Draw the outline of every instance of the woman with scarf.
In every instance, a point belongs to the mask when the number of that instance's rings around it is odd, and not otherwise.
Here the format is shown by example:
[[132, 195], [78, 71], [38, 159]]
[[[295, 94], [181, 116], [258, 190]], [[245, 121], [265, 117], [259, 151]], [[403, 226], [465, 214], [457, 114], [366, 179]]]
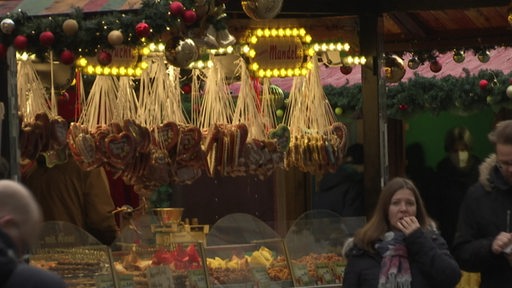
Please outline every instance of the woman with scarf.
[[433, 288], [455, 287], [460, 279], [461, 272], [457, 263], [451, 255], [445, 241], [436, 230], [434, 222], [427, 213], [419, 193], [413, 182], [406, 178], [398, 177], [388, 182], [381, 192], [374, 214], [367, 224], [358, 231], [345, 249], [347, 264], [344, 275], [343, 288], [376, 288], [422, 288], [426, 287]]

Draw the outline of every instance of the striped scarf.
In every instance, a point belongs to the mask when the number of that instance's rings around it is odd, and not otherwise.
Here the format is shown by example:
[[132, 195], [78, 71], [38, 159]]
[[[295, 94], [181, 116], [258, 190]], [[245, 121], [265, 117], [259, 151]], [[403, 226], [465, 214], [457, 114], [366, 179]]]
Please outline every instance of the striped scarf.
[[403, 240], [404, 240], [405, 236], [402, 232], [391, 231], [386, 233], [381, 241], [376, 244], [375, 246], [378, 252], [382, 255], [381, 268], [379, 278], [379, 283], [378, 288], [411, 288], [411, 274], [406, 247]]

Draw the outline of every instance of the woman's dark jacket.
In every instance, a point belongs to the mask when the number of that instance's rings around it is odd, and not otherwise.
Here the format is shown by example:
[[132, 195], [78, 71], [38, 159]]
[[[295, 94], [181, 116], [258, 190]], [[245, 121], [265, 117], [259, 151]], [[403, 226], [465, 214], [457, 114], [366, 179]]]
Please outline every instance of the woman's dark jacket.
[[494, 239], [499, 233], [507, 231], [507, 211], [512, 209], [512, 185], [508, 184], [497, 167], [495, 155], [492, 155], [480, 165], [480, 177], [477, 183], [470, 188], [461, 206], [457, 232], [455, 236], [453, 249], [455, 257], [463, 270], [471, 272], [481, 272], [481, 288], [512, 287], [512, 264], [509, 264], [504, 255], [496, 255], [491, 250], [491, 246]]
[[[405, 238], [405, 244], [407, 248], [412, 280], [411, 284], [411, 288], [442, 288], [455, 287], [461, 276], [461, 272], [456, 262], [449, 252], [446, 242], [437, 232], [418, 229]], [[377, 288], [378, 284], [382, 257], [378, 252], [372, 253], [354, 246], [346, 252], [347, 262], [344, 277], [343, 288]]]

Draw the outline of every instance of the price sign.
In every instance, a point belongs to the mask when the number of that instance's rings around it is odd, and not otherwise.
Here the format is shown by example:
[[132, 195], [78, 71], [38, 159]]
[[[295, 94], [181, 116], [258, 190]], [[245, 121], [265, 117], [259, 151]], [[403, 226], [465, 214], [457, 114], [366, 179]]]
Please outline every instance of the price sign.
[[95, 277], [96, 288], [111, 288], [115, 287], [114, 284], [113, 278], [111, 274], [100, 274]]
[[207, 283], [206, 276], [203, 270], [189, 270], [188, 273], [189, 280], [191, 287], [200, 288], [205, 288], [207, 287]]
[[304, 264], [293, 263], [292, 266], [293, 273], [297, 282], [297, 284], [303, 286], [314, 285], [315, 283], [314, 279], [311, 279], [309, 276], [307, 266]]
[[170, 271], [169, 267], [165, 266], [155, 266], [148, 268], [146, 272], [148, 280], [149, 286], [151, 288], [175, 288], [174, 283], [171, 271]]
[[317, 274], [321, 280], [322, 284], [332, 284], [336, 283], [336, 278], [335, 278], [331, 269], [329, 266], [329, 264], [324, 262], [325, 263], [318, 263], [316, 264], [316, 268]]
[[332, 270], [337, 280], [337, 283], [341, 283], [343, 279], [344, 272], [346, 265], [345, 263], [339, 261], [337, 262], [332, 263]]
[[119, 287], [122, 288], [135, 288], [134, 278], [133, 275], [124, 275], [122, 274], [118, 276]]

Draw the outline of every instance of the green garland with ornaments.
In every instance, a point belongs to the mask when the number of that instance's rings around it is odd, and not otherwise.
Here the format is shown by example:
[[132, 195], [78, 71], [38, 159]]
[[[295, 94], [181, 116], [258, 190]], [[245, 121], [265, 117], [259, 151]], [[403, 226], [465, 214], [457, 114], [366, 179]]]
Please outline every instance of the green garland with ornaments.
[[[418, 113], [429, 112], [435, 115], [441, 112], [451, 112], [459, 114], [470, 114], [478, 111], [484, 106], [489, 106], [496, 111], [503, 107], [512, 108], [512, 72], [507, 74], [494, 70], [482, 70], [475, 74], [470, 74], [469, 70], [464, 69], [465, 77], [448, 76], [440, 78], [430, 77], [424, 77], [418, 74], [406, 81], [400, 82], [395, 85], [391, 85], [386, 88], [386, 100], [387, 116], [396, 119], [403, 119], [408, 118]], [[324, 87], [324, 91], [333, 109], [338, 117], [352, 117], [357, 118], [362, 117], [361, 111], [362, 103], [362, 84], [354, 84], [356, 85], [336, 87], [329, 85]]]
[[114, 11], [99, 13], [84, 13], [78, 7], [67, 15], [31, 16], [23, 11], [9, 13], [0, 17], [0, 58], [4, 58], [8, 47], [12, 45], [17, 51], [25, 51], [36, 56], [41, 59], [47, 58], [48, 51], [52, 50], [54, 54], [61, 58], [61, 62], [71, 64], [77, 55], [86, 56], [93, 56], [105, 49], [111, 49], [118, 45], [125, 45], [131, 47], [141, 47], [146, 43], [165, 41], [175, 38], [187, 38], [195, 35], [202, 35], [207, 28], [211, 26], [218, 30], [226, 29], [225, 1], [206, 0], [201, 2], [201, 6], [195, 5], [199, 2], [192, 0], [166, 1], [143, 0], [140, 8], [136, 10]]

